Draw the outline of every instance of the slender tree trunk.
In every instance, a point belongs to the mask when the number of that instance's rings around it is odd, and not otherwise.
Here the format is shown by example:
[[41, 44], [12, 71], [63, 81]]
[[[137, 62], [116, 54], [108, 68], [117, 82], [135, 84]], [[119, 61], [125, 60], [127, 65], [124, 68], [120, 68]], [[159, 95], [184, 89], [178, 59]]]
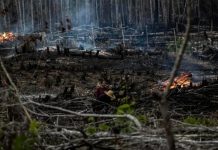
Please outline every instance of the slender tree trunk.
[[34, 29], [34, 15], [33, 11], [34, 13], [33, 6], [33, 0], [30, 1], [31, 9], [31, 24], [32, 32]]
[[151, 19], [151, 23], [154, 24], [153, 11], [153, 5], [152, 0], [150, 0], [150, 11]]
[[163, 22], [166, 28], [167, 28], [168, 24], [168, 15], [167, 11], [168, 13], [167, 6], [167, 0], [163, 0], [160, 2], [162, 2], [163, 16]]
[[122, 1], [121, 5], [122, 11], [122, 15], [121, 13], [122, 18], [121, 21], [124, 27], [125, 25], [125, 20], [124, 7], [124, 2]]
[[172, 11], [172, 20], [175, 25], [176, 21], [175, 23], [176, 19], [175, 21], [176, 18], [175, 15], [176, 17], [175, 13], [176, 15], [175, 8], [175, 0], [172, 0], [172, 5], [171, 3]]
[[210, 0], [211, 4], [211, 31], [213, 31], [214, 25], [214, 0]]
[[98, 1], [96, 1], [96, 20], [98, 27], [99, 25], [99, 16], [98, 5]]
[[63, 0], [60, 0], [60, 17], [61, 15], [60, 21], [63, 21], [64, 16], [63, 11]]
[[[16, 17], [19, 18], [19, 15], [18, 17], [19, 13], [19, 10], [17, 0], [15, 0], [15, 7], [17, 15]], [[16, 31], [18, 34], [19, 30], [19, 20], [18, 23], [16, 25]]]
[[23, 24], [22, 26], [23, 22], [22, 19], [23, 21], [22, 17], [21, 4], [20, 0], [17, 0], [18, 6], [18, 8], [19, 12], [18, 10], [19, 17], [20, 31], [20, 32], [23, 31]]
[[52, 32], [52, 13], [51, 8], [52, 10], [51, 4], [51, 0], [49, 0], [48, 3], [49, 17], [49, 31]]
[[116, 12], [115, 17], [116, 15], [116, 27], [119, 27], [120, 26], [119, 19], [119, 13], [118, 0], [115, 0], [115, 4]]
[[113, 27], [113, 14], [114, 16], [113, 9], [113, 0], [111, 0], [110, 3], [111, 8], [110, 9], [111, 12], [110, 13], [111, 26]]
[[[6, 15], [3, 15], [3, 30], [5, 30], [7, 26]], [[3, 0], [1, 1], [2, 9], [3, 10], [5, 10], [5, 5]]]
[[181, 11], [180, 4], [180, 0], [177, 0], [178, 15], [180, 18], [181, 15]]
[[168, 27], [172, 27], [173, 22], [172, 17], [172, 0], [169, 0], [168, 3]]
[[155, 18], [154, 16], [155, 20], [155, 22], [154, 20], [155, 24], [157, 24], [159, 23], [159, 3], [158, 5], [159, 1], [157, 0], [155, 0]]
[[200, 0], [198, 0], [198, 32], [200, 32], [200, 24], [201, 18], [200, 20], [201, 16], [200, 5]]
[[22, 10], [23, 24], [23, 32], [27, 31], [26, 30], [26, 26], [25, 13], [25, 2], [24, 1], [26, 0], [22, 0]]

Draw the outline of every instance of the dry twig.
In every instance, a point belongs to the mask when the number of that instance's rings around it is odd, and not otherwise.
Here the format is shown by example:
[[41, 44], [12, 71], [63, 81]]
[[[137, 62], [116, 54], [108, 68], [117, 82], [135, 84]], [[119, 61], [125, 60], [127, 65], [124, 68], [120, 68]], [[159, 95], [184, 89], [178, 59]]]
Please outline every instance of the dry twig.
[[1, 67], [3, 70], [3, 71], [5, 74], [11, 85], [15, 91], [15, 94], [19, 103], [19, 104], [23, 110], [26, 117], [27, 117], [28, 121], [32, 122], [30, 121], [32, 121], [31, 117], [26, 108], [22, 102], [19, 95], [20, 95], [19, 92], [18, 88], [16, 86], [10, 76], [6, 68], [5, 67], [1, 57], [0, 56], [0, 61]]
[[52, 109], [54, 109], [64, 112], [72, 114], [76, 116], [86, 117], [90, 117], [105, 118], [126, 118], [134, 122], [138, 129], [141, 130], [142, 128], [141, 124], [138, 120], [138, 119], [133, 116], [128, 114], [122, 115], [118, 115], [102, 114], [85, 114], [69, 110], [59, 107], [43, 104], [38, 103], [31, 100], [29, 100], [29, 102], [38, 106], [44, 107]]

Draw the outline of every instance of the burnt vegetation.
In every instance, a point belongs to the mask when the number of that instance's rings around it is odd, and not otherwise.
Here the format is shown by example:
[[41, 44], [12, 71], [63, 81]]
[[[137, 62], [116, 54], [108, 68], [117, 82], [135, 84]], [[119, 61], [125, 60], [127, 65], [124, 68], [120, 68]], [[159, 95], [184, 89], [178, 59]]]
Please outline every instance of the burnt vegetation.
[[204, 149], [217, 149], [218, 133], [218, 37], [218, 3], [214, 0], [203, 1], [199, 0], [101, 0], [0, 0], [0, 146], [0, 150], [15, 150], [44, 149], [52, 150], [87, 149], [146, 149], [150, 150], [163, 149]]

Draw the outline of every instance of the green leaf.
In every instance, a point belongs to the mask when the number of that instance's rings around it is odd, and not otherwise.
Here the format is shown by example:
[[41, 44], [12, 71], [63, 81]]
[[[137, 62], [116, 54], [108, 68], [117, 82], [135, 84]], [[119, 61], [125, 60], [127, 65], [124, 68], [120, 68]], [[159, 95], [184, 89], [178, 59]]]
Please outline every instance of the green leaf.
[[12, 150], [28, 150], [32, 149], [32, 148], [34, 141], [30, 138], [28, 138], [28, 137], [24, 135], [19, 135], [21, 136], [18, 136], [14, 139], [12, 147]]
[[134, 111], [133, 110], [129, 104], [124, 104], [120, 106], [117, 108], [117, 114], [121, 115], [126, 114], [133, 114]]
[[91, 135], [95, 134], [97, 131], [96, 127], [90, 126], [86, 128], [86, 132]]
[[3, 146], [4, 145], [0, 144], [0, 150], [3, 150]]
[[218, 120], [209, 118], [202, 118], [190, 116], [187, 117], [182, 121], [189, 124], [197, 125], [212, 126], [218, 126]]
[[95, 121], [95, 118], [93, 117], [89, 117], [88, 120], [89, 123], [91, 123]]
[[148, 118], [144, 115], [138, 115], [137, 118], [141, 123], [146, 124], [148, 123]]
[[37, 135], [39, 130], [40, 124], [38, 121], [34, 120], [32, 121], [31, 122], [29, 128], [29, 132], [34, 135]]
[[110, 128], [107, 124], [103, 123], [99, 125], [99, 130], [102, 131], [108, 131]]

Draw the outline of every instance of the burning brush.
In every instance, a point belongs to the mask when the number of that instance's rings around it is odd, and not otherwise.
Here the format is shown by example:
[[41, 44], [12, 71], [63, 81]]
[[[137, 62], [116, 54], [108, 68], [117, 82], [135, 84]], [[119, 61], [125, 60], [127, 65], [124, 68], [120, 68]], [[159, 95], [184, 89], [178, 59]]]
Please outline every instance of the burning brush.
[[[188, 72], [183, 72], [185, 73], [182, 73], [174, 79], [173, 83], [172, 84], [170, 87], [170, 89], [182, 88], [186, 88], [191, 86], [192, 84], [192, 74]], [[160, 84], [162, 88], [162, 90], [166, 90], [165, 89], [168, 85], [169, 84], [169, 80], [167, 80], [161, 83]]]
[[3, 32], [5, 33], [0, 33], [0, 43], [3, 43], [9, 41], [14, 41], [15, 39], [15, 35], [11, 32]]

